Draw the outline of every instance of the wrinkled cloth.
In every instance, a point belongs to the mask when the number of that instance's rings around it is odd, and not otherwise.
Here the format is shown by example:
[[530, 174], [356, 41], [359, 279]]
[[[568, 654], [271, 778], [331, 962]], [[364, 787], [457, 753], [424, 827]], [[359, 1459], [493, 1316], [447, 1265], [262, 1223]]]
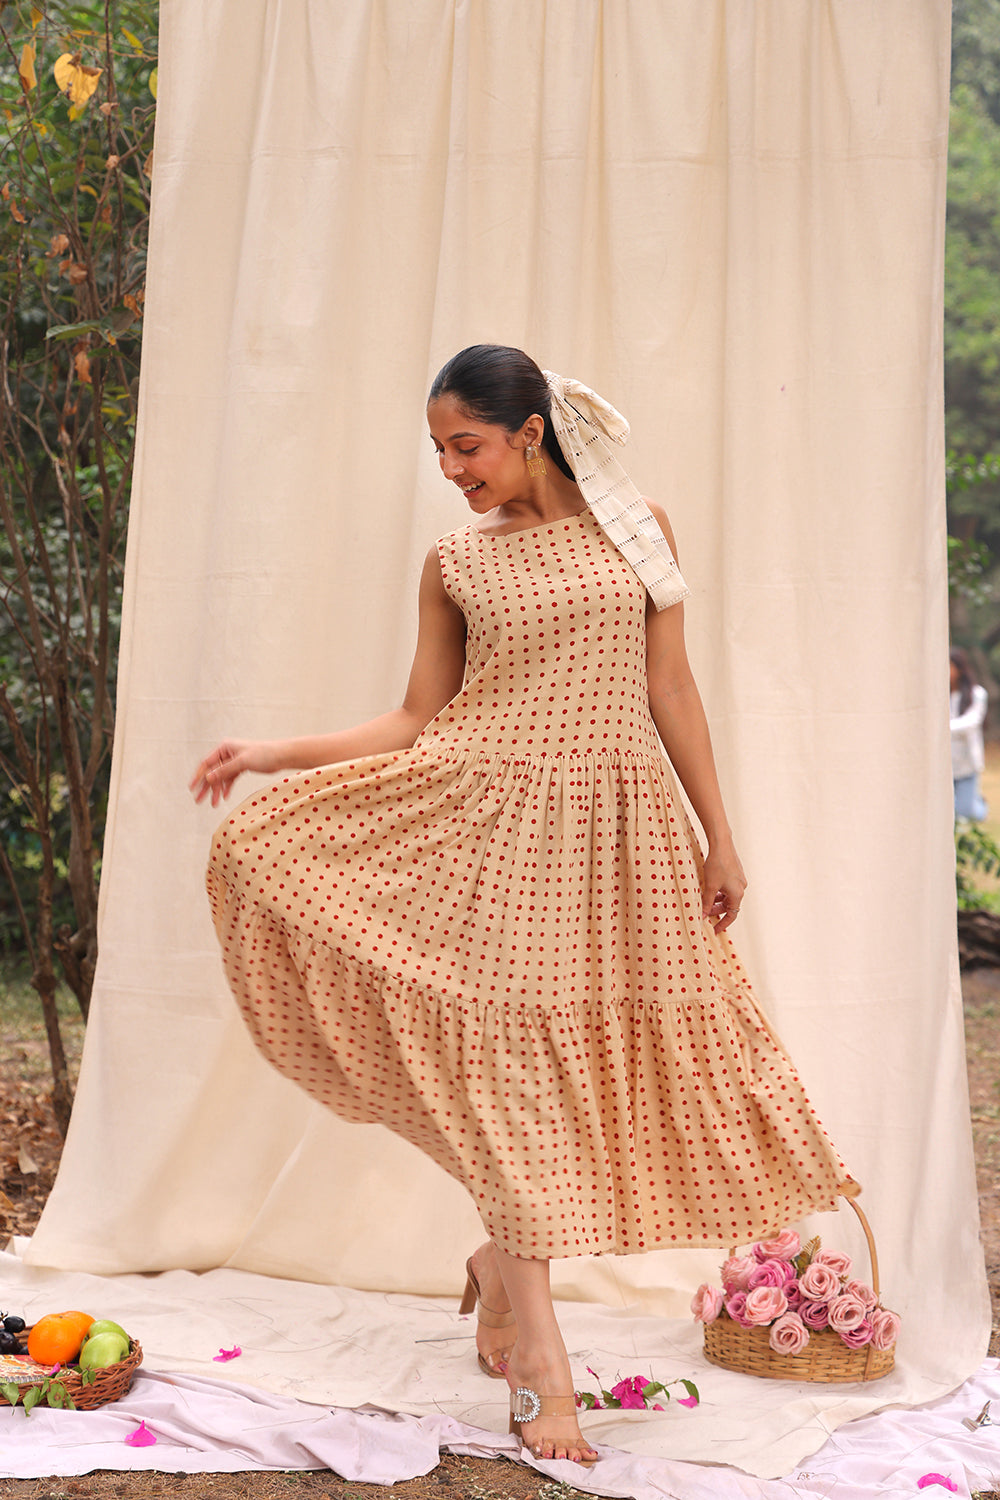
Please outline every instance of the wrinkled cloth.
[[[552, 1478], [591, 1493], [648, 1500], [766, 1500], [827, 1500], [833, 1493], [847, 1500], [910, 1500], [918, 1494], [970, 1496], [973, 1491], [995, 1487], [1000, 1461], [997, 1427], [965, 1428], [963, 1418], [976, 1415], [988, 1399], [1000, 1408], [1000, 1369], [993, 1359], [951, 1395], [926, 1407], [891, 1409], [845, 1424], [784, 1479], [757, 1478], [727, 1466], [725, 1441], [712, 1464], [704, 1466], [608, 1446], [597, 1436], [592, 1417], [584, 1425], [601, 1454], [598, 1466], [585, 1472], [566, 1461], [538, 1461], [513, 1438], [446, 1415], [408, 1416], [377, 1410], [329, 1409], [248, 1387], [178, 1373], [169, 1377], [141, 1370], [125, 1398], [93, 1412], [34, 1411], [27, 1421], [21, 1412], [0, 1409], [0, 1476], [20, 1479], [108, 1470], [151, 1470], [178, 1473], [329, 1469], [350, 1482], [390, 1484], [431, 1472], [442, 1452], [519, 1460]], [[157, 1438], [156, 1444], [136, 1450], [125, 1441], [142, 1420]], [[650, 1413], [618, 1414], [618, 1426], [639, 1434], [650, 1425]], [[942, 1474], [957, 1486], [953, 1492], [934, 1485], [920, 1492], [917, 1482], [928, 1473]], [[682, 1423], [688, 1414], [672, 1413]]]

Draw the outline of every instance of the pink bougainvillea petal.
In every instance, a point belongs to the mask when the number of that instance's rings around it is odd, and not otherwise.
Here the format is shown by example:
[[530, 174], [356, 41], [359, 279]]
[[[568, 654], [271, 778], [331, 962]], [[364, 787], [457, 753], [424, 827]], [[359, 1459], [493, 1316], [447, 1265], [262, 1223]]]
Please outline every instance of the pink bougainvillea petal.
[[242, 1350], [240, 1346], [234, 1346], [230, 1349], [220, 1348], [219, 1353], [213, 1357], [213, 1362], [226, 1362], [241, 1356]]
[[129, 1445], [136, 1447], [143, 1447], [156, 1444], [158, 1438], [146, 1425], [142, 1420], [138, 1427], [123, 1440]]
[[699, 1403], [698, 1397], [694, 1396], [690, 1396], [683, 1398], [678, 1398], [678, 1404], [690, 1408], [696, 1407]]
[[927, 1473], [917, 1481], [917, 1488], [923, 1489], [931, 1485], [939, 1485], [956, 1494], [959, 1486], [950, 1478], [938, 1473]]

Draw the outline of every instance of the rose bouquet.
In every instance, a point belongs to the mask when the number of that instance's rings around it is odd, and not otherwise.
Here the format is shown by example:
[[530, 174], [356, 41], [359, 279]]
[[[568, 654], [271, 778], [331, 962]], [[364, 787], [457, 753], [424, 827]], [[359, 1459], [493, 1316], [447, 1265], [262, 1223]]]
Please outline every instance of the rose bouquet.
[[893, 1349], [901, 1324], [897, 1314], [884, 1308], [871, 1286], [851, 1276], [853, 1262], [845, 1253], [821, 1250], [818, 1237], [803, 1247], [798, 1233], [786, 1227], [775, 1239], [755, 1243], [747, 1254], [730, 1256], [721, 1268], [722, 1289], [703, 1282], [692, 1300], [693, 1316], [707, 1325], [727, 1319], [745, 1329], [770, 1328], [769, 1345], [777, 1354], [792, 1356], [803, 1353], [813, 1336], [829, 1329], [849, 1351], [870, 1346], [879, 1352]]

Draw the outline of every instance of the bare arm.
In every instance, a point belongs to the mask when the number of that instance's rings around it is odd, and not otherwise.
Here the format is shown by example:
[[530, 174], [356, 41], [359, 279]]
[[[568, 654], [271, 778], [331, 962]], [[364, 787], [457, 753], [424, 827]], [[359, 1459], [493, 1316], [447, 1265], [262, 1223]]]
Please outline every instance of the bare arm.
[[461, 689], [465, 667], [465, 618], [445, 589], [436, 546], [431, 548], [425, 560], [420, 585], [418, 642], [402, 706], [351, 729], [328, 734], [270, 741], [222, 741], [199, 765], [190, 783], [197, 802], [210, 795], [212, 806], [228, 796], [235, 779], [246, 770], [272, 774], [285, 770], [301, 770], [409, 748], [426, 726]]
[[[676, 604], [658, 613], [650, 602], [647, 611], [647, 669], [650, 709], [657, 731], [708, 840], [702, 887], [703, 912], [721, 932], [735, 920], [747, 884], [733, 841], [720, 790], [706, 717], [687, 657], [683, 631], [683, 604]], [[665, 513], [657, 506], [650, 506], [676, 556], [675, 542]]]

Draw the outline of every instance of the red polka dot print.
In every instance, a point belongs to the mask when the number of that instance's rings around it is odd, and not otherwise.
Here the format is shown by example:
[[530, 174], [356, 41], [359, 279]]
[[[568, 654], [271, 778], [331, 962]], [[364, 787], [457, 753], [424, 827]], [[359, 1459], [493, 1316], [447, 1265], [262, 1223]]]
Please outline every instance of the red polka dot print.
[[729, 941], [700, 919], [698, 849], [650, 717], [645, 671], [645, 589], [588, 513], [497, 538], [466, 526], [437, 543], [445, 585], [468, 621], [465, 686], [408, 750], [293, 775], [239, 806], [216, 832], [207, 882], [228, 978], [252, 1037], [267, 1061], [347, 1120], [382, 1123], [427, 1153], [472, 1193], [490, 1236], [515, 1256], [544, 1257], [747, 1243], [812, 1210], [830, 1209], [848, 1174], [810, 1105], [795, 1069], [759, 1010]]

